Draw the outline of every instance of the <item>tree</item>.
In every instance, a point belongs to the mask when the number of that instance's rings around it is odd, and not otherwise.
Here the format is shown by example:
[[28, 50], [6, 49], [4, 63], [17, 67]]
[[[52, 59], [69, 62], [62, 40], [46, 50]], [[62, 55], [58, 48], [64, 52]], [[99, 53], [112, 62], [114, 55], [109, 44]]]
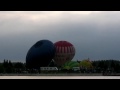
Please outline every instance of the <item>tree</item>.
[[2, 63], [0, 63], [0, 73], [4, 73], [4, 68]]

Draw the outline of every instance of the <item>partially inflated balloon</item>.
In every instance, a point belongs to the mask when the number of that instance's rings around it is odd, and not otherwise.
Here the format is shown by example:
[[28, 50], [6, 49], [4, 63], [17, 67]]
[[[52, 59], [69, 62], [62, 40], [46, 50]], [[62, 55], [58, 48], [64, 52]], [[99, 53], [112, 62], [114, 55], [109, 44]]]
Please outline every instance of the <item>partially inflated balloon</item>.
[[69, 69], [72, 69], [74, 67], [79, 67], [79, 63], [76, 61], [69, 61], [65, 63], [62, 67], [64, 68], [69, 67]]
[[26, 57], [26, 64], [27, 68], [38, 68], [46, 66], [48, 66], [48, 65], [53, 58], [55, 54], [55, 47], [53, 43], [51, 41], [47, 40], [41, 40], [37, 42], [29, 49], [29, 50]]

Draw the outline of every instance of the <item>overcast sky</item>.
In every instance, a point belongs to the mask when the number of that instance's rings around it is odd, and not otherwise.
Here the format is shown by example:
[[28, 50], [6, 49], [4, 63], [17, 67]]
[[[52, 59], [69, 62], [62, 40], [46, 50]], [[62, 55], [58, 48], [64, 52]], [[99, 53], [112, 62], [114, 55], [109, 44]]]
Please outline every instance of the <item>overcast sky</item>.
[[74, 60], [81, 60], [85, 59], [89, 57], [91, 60], [108, 59], [113, 59], [120, 60], [120, 12], [118, 11], [67, 11], [0, 11], [0, 61], [2, 61], [5, 59], [11, 60], [12, 61], [16, 61], [25, 62], [26, 55], [31, 46], [37, 42], [38, 41], [43, 39], [47, 39], [53, 42], [54, 43], [57, 41], [61, 40], [65, 40], [71, 42], [74, 46], [76, 50], [76, 53], [74, 57]]

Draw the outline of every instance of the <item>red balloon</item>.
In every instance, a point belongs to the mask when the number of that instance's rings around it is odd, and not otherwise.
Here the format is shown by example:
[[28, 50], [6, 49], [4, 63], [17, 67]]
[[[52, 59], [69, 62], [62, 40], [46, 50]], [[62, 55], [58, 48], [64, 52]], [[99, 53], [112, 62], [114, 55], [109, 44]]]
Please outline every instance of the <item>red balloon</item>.
[[60, 66], [67, 62], [67, 61], [71, 61], [73, 58], [75, 54], [75, 48], [74, 47], [70, 42], [66, 41], [59, 41], [55, 43], [54, 43], [56, 50], [55, 56], [54, 59], [55, 63], [59, 66]]

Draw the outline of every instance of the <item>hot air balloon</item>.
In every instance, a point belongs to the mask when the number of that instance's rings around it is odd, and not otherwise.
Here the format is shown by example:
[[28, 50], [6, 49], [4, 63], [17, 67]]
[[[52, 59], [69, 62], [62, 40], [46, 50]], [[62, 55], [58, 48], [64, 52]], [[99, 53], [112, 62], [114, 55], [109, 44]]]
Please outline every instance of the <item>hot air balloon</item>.
[[93, 67], [92, 64], [92, 62], [87, 59], [83, 59], [85, 60], [82, 60], [79, 64], [80, 67], [84, 68], [88, 68], [88, 69]]
[[74, 67], [79, 67], [79, 63], [76, 61], [69, 61], [65, 63], [65, 65], [64, 63], [62, 67], [65, 69], [69, 69], [68, 70], [73, 68]]
[[51, 41], [47, 40], [41, 40], [37, 42], [29, 49], [29, 50], [26, 56], [26, 66], [27, 68], [31, 68], [40, 69], [38, 68], [43, 67], [46, 66], [44, 67], [48, 66], [51, 61], [55, 55], [55, 47], [53, 43]]
[[57, 65], [60, 66], [66, 63], [67, 62], [72, 60], [75, 54], [75, 48], [74, 47], [70, 42], [66, 41], [59, 41], [55, 43], [54, 43], [56, 50], [54, 60]]

